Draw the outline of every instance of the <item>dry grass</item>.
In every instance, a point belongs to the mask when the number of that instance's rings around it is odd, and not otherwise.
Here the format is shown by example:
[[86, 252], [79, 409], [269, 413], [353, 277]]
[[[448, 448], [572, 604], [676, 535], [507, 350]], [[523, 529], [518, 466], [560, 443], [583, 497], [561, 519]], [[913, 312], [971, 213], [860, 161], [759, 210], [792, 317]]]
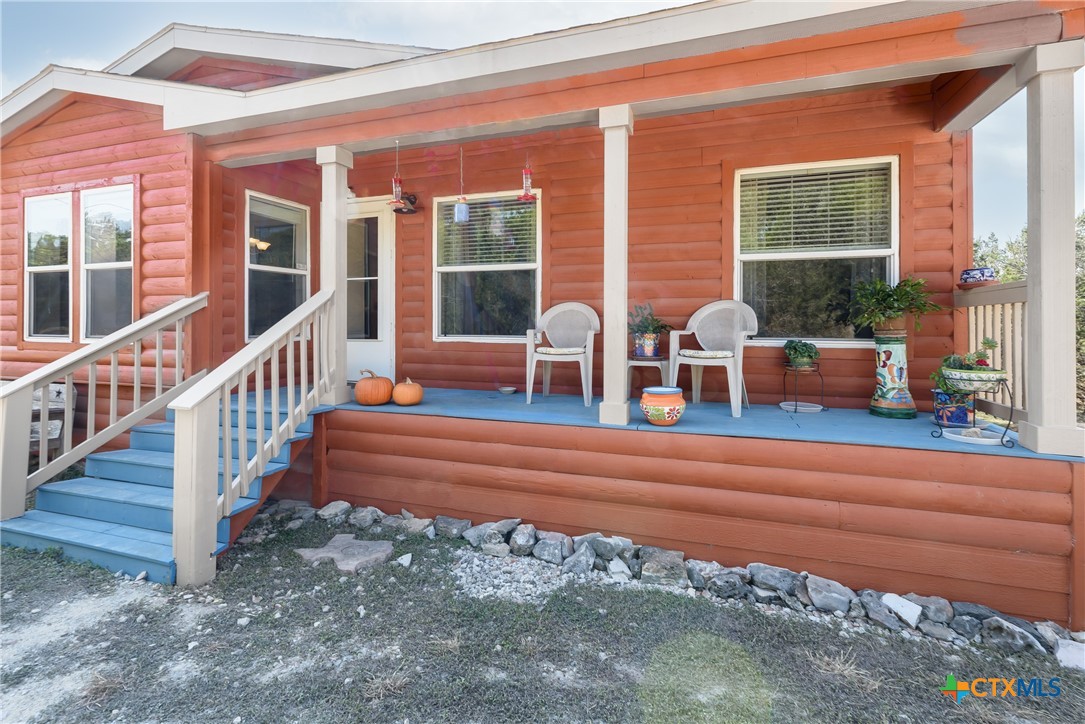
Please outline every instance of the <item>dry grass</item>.
[[528, 635], [520, 636], [519, 645], [519, 651], [524, 655], [528, 657], [534, 657], [541, 651], [541, 647], [538, 641], [534, 636]]
[[392, 672], [385, 674], [370, 673], [363, 685], [363, 694], [369, 701], [379, 701], [388, 696], [399, 693], [405, 689], [409, 681], [409, 674], [401, 666]]
[[870, 672], [857, 665], [855, 661], [855, 654], [851, 652], [840, 652], [835, 655], [807, 652], [808, 657], [816, 669], [823, 674], [841, 677], [867, 692], [873, 693], [881, 687], [881, 681], [873, 676]]
[[100, 709], [105, 701], [119, 691], [129, 691], [124, 679], [115, 675], [107, 675], [95, 670], [92, 675], [92, 679], [82, 693], [82, 703], [88, 709], [95, 710]]
[[448, 638], [442, 639], [437, 639], [428, 643], [432, 648], [450, 653], [459, 653], [462, 643], [458, 632]]

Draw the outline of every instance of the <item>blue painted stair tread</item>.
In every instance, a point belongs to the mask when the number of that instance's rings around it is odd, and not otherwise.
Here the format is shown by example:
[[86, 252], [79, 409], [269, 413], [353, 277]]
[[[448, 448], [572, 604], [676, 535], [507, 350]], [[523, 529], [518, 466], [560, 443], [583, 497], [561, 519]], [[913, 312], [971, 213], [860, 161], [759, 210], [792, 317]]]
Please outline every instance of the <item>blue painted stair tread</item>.
[[134, 576], [147, 570], [149, 580], [173, 584], [175, 576], [171, 536], [167, 533], [79, 517], [36, 510], [32, 510], [17, 518], [0, 523], [0, 540], [7, 545], [15, 545], [35, 550], [60, 547], [66, 557], [78, 561], [87, 561]]
[[[42, 485], [37, 492], [37, 508], [18, 518], [0, 522], [0, 543], [38, 550], [61, 548], [69, 559], [86, 561], [134, 576], [147, 570], [149, 580], [171, 584], [177, 579], [172, 552], [173, 458], [175, 435], [172, 411], [167, 410], [167, 422], [150, 423], [132, 429], [129, 448], [88, 455], [85, 477]], [[255, 396], [248, 395], [244, 424], [237, 419], [238, 399], [231, 398], [234, 426], [229, 429], [231, 455], [239, 455], [240, 424], [247, 425], [246, 446], [249, 457], [256, 451], [256, 428]], [[312, 437], [312, 413], [269, 463], [263, 476], [273, 475], [290, 467], [291, 443]], [[230, 516], [258, 505], [262, 497], [263, 477], [253, 480], [247, 495], [236, 501]], [[231, 522], [229, 516], [218, 522], [216, 555], [226, 549], [230, 542]], [[270, 392], [265, 395], [264, 428], [266, 432], [272, 423]], [[218, 459], [219, 489], [221, 494], [223, 459]], [[286, 409], [286, 390], [280, 390], [281, 408]], [[335, 408], [324, 405], [312, 411], [315, 415]], [[239, 463], [235, 458], [230, 471], [236, 476]], [[222, 429], [217, 453], [221, 454]]]

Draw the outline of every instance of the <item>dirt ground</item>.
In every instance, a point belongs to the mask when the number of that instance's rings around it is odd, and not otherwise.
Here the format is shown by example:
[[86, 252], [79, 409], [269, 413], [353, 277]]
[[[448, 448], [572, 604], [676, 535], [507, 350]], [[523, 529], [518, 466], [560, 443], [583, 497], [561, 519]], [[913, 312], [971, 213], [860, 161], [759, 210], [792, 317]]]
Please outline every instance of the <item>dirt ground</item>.
[[[616, 722], [1078, 722], [1085, 711], [1085, 676], [1060, 668], [1052, 657], [1006, 656], [980, 648], [955, 649], [927, 640], [905, 640], [898, 635], [851, 632], [838, 621], [687, 596], [639, 585], [567, 585], [516, 601], [478, 594], [480, 586], [462, 584], [475, 554], [464, 542], [358, 534], [393, 540], [396, 556], [412, 553], [410, 568], [391, 562], [357, 575], [345, 575], [329, 563], [308, 567], [292, 549], [322, 546], [334, 533], [358, 531], [315, 521], [291, 531], [267, 520], [252, 542], [236, 547], [220, 560], [218, 578], [206, 587], [182, 589], [119, 579], [102, 570], [59, 560], [55, 555], [4, 549], [0, 561], [0, 721], [7, 722]], [[938, 692], [948, 673], [962, 679], [986, 677], [1059, 679], [1059, 697], [967, 698], [959, 704]], [[537, 561], [504, 561], [502, 575], [529, 575]]]

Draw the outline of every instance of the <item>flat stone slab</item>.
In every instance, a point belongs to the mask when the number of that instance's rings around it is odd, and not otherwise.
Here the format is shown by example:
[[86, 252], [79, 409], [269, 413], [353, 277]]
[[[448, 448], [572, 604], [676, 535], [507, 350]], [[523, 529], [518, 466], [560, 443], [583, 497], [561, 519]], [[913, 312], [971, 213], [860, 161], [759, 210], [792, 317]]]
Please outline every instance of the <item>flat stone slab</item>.
[[385, 563], [391, 558], [393, 547], [391, 541], [371, 541], [357, 540], [353, 534], [337, 534], [323, 548], [303, 548], [295, 550], [304, 560], [314, 565], [326, 560], [332, 560], [338, 569], [345, 572], [355, 573], [364, 568], [368, 568]]

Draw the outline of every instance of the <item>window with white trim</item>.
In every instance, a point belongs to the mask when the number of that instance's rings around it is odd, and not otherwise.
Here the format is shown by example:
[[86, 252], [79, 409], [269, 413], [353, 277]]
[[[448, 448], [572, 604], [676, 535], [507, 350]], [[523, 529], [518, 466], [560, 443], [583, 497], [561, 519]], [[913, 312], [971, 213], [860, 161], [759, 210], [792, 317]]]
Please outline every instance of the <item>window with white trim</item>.
[[856, 329], [849, 319], [855, 284], [878, 278], [893, 282], [897, 277], [898, 229], [898, 181], [896, 156], [826, 163], [741, 170], [736, 175], [736, 289], [741, 290], [741, 299], [753, 308], [759, 320], [759, 338], [797, 338], [838, 340], [870, 338], [870, 329]]
[[83, 337], [88, 338], [105, 336], [133, 322], [133, 185], [121, 185], [83, 190], [80, 194], [82, 221], [81, 235], [83, 251], [82, 277], [83, 309]]
[[257, 337], [303, 303], [309, 297], [308, 247], [309, 207], [248, 191], [246, 232], [247, 246], [247, 284], [246, 327], [249, 340]]
[[528, 202], [518, 200], [519, 191], [466, 197], [469, 210], [467, 222], [455, 222], [456, 197], [434, 199], [435, 307], [435, 338], [444, 340], [521, 341], [526, 330], [533, 326], [538, 315], [540, 282], [540, 193], [536, 190], [539, 200]]
[[[134, 184], [121, 184], [25, 198], [24, 204], [25, 262], [25, 338], [42, 341], [72, 341], [73, 313], [78, 319], [81, 340], [105, 336], [133, 322], [133, 233], [135, 190]], [[73, 277], [78, 274], [81, 304], [73, 311], [72, 296]], [[73, 239], [72, 230], [78, 222], [78, 244]]]

